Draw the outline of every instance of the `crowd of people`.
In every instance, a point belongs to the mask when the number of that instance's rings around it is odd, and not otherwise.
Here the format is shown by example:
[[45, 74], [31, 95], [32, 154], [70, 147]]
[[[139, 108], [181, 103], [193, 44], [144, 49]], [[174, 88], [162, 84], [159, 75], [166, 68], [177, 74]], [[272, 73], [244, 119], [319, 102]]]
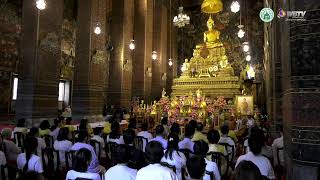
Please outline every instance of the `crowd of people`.
[[[278, 168], [284, 166], [283, 154], [283, 135], [273, 141], [273, 144], [269, 146], [267, 142], [267, 132], [263, 128], [250, 124], [247, 135], [238, 138], [230, 127], [227, 121], [220, 127], [205, 129], [203, 123], [191, 120], [183, 126], [176, 123], [168, 124], [168, 118], [164, 117], [158, 125], [151, 127], [146, 123], [137, 125], [135, 119], [131, 119], [128, 129], [122, 129], [118, 121], [113, 118], [108, 118], [103, 128], [92, 128], [86, 119], [81, 120], [77, 129], [72, 124], [72, 118], [59, 117], [53, 121], [52, 127], [47, 120], [42, 121], [39, 127], [25, 128], [25, 119], [20, 119], [14, 129], [6, 128], [2, 129], [0, 139], [0, 165], [7, 167], [6, 178], [10, 179], [28, 179], [32, 178], [43, 179], [57, 178], [71, 180], [82, 178], [96, 180], [104, 179], [127, 180], [213, 180], [227, 179], [244, 180], [278, 179], [278, 173], [284, 173]], [[57, 152], [60, 164], [55, 164], [60, 171], [50, 176], [47, 174], [54, 169], [46, 169], [45, 163], [44, 149], [51, 149]], [[142, 146], [137, 144], [137, 139], [142, 139]], [[20, 137], [23, 141], [18, 143]], [[282, 149], [281, 155], [278, 149]], [[278, 131], [282, 132], [281, 126]]]

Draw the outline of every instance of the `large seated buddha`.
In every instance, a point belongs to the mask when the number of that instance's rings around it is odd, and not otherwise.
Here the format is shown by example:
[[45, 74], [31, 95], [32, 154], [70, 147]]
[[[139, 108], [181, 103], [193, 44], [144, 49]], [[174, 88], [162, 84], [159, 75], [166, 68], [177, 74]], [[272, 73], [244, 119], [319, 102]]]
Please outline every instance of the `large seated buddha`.
[[207, 24], [208, 30], [204, 32], [203, 39], [204, 43], [196, 46], [198, 47], [196, 48], [202, 48], [204, 46], [209, 49], [217, 47], [223, 46], [223, 45], [219, 38], [220, 38], [220, 31], [217, 30], [213, 28], [214, 24], [214, 21], [210, 16], [207, 22]]

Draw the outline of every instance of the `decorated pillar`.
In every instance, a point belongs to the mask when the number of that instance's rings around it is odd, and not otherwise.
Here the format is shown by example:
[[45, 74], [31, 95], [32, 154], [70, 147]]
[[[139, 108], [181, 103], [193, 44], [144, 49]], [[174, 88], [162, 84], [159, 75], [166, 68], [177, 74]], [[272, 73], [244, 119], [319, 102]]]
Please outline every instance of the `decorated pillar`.
[[133, 69], [132, 66], [132, 61], [133, 53], [129, 48], [129, 44], [131, 39], [133, 39], [133, 23], [134, 1], [122, 0], [112, 0], [112, 11], [111, 34], [111, 40], [113, 44], [113, 50], [111, 53], [110, 65], [110, 69], [108, 97], [108, 103], [113, 105], [125, 107], [129, 107], [131, 100], [132, 78]]
[[[102, 0], [94, 0], [90, 1], [84, 0], [78, 0], [78, 20], [76, 50], [76, 55], [73, 90], [73, 100], [72, 109], [73, 117], [77, 119], [87, 116], [88, 117], [96, 115], [102, 115], [105, 94], [106, 72], [107, 53], [105, 33], [106, 13], [106, 3]], [[96, 31], [98, 26], [101, 30], [100, 34]]]
[[[153, 0], [135, 0], [135, 27], [134, 32], [136, 44], [136, 48], [134, 52], [133, 71], [134, 75], [132, 81], [132, 95], [136, 97], [140, 97], [145, 99], [145, 102], [150, 102], [152, 78], [153, 74], [152, 73], [152, 60], [151, 56], [153, 49], [153, 6]], [[159, 59], [159, 51], [158, 54]]]
[[22, 16], [22, 36], [21, 40], [22, 58], [19, 64], [19, 77], [18, 94], [16, 108], [16, 114], [15, 119], [26, 118], [29, 126], [36, 125], [40, 122], [41, 118], [55, 118], [58, 114], [58, 85], [59, 81], [58, 62], [61, 56], [61, 37], [63, 13], [63, 0], [47, 0], [45, 9], [41, 11], [37, 9], [34, 1], [23, 1]]

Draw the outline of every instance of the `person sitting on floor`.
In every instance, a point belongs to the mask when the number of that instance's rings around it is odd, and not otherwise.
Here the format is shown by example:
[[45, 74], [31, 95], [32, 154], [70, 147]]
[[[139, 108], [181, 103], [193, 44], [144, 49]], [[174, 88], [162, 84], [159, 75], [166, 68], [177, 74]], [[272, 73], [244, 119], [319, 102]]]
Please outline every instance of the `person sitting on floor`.
[[152, 141], [147, 144], [146, 149], [146, 158], [149, 163], [149, 165], [141, 169], [137, 172], [136, 180], [150, 180], [151, 177], [152, 179], [153, 180], [178, 180], [177, 176], [172, 169], [169, 168], [161, 165], [160, 162], [164, 154], [163, 148], [160, 142], [156, 141]]
[[48, 120], [43, 120], [40, 124], [39, 132], [39, 136], [42, 137], [45, 135], [49, 135], [50, 133], [50, 124]]
[[42, 154], [42, 149], [45, 149], [46, 148], [46, 144], [44, 139], [39, 137], [39, 129], [34, 127], [32, 128], [31, 128], [28, 134], [29, 137], [35, 137], [37, 139], [38, 143], [37, 150], [36, 152], [39, 157], [43, 157], [41, 156]]
[[190, 158], [189, 158], [186, 163], [186, 167], [185, 178], [187, 180], [202, 180], [203, 177], [205, 173], [206, 164], [205, 159], [199, 156], [194, 156]]
[[178, 144], [179, 142], [179, 138], [177, 134], [175, 133], [170, 133], [168, 137], [168, 146], [163, 157], [162, 156], [161, 162], [164, 162], [169, 164], [170, 165], [175, 167], [176, 169], [176, 173], [178, 177], [179, 180], [183, 179], [182, 178], [182, 168], [184, 168], [186, 164], [186, 159], [185, 155], [181, 152], [177, 151], [179, 150]]
[[107, 136], [106, 143], [110, 142], [114, 142], [118, 144], [124, 144], [123, 136], [121, 135], [120, 130], [120, 124], [117, 122], [113, 122], [111, 126], [111, 133]]
[[68, 138], [69, 130], [69, 129], [65, 127], [66, 128], [61, 128], [58, 135], [57, 140], [54, 141], [54, 149], [59, 151], [59, 153], [60, 161], [63, 167], [65, 166], [65, 152], [68, 152], [71, 148], [73, 144], [72, 143]]
[[[208, 153], [209, 148], [208, 144], [204, 141], [195, 141], [194, 150], [194, 154], [199, 156], [203, 158], [205, 158], [204, 159], [206, 163], [206, 168], [205, 168], [207, 172], [212, 172], [214, 176], [215, 180], [220, 180], [221, 177], [219, 171], [218, 167], [216, 163], [207, 159], [206, 157], [207, 151]], [[203, 176], [203, 180], [210, 180], [210, 175], [206, 174]]]
[[78, 178], [83, 178], [95, 180], [101, 180], [101, 178], [99, 174], [88, 171], [90, 163], [91, 161], [92, 163], [91, 157], [92, 159], [92, 152], [86, 148], [80, 148], [76, 153], [74, 158], [74, 162], [72, 164], [72, 170], [69, 170], [66, 176], [66, 180], [75, 180]]
[[29, 171], [34, 171], [40, 174], [43, 173], [43, 168], [41, 158], [35, 154], [37, 150], [38, 145], [38, 141], [37, 138], [33, 137], [27, 137], [24, 142], [25, 153], [22, 153], [18, 155], [17, 160], [17, 165], [18, 169], [22, 170], [22, 173], [25, 173]]
[[192, 153], [193, 151], [194, 142], [191, 140], [195, 132], [195, 130], [191, 125], [187, 125], [185, 129], [185, 136], [183, 140], [179, 142], [179, 149], [189, 149]]
[[206, 142], [207, 144], [208, 142], [206, 135], [205, 135], [202, 133], [203, 129], [203, 124], [199, 122], [197, 124], [196, 132], [195, 132], [193, 137], [192, 140], [193, 141], [197, 141], [202, 140]]
[[264, 146], [264, 135], [262, 130], [258, 129], [253, 131], [252, 131], [248, 140], [250, 151], [244, 155], [240, 156], [237, 161], [236, 166], [237, 167], [240, 162], [244, 160], [253, 162], [259, 169], [261, 174], [264, 176], [268, 177], [270, 179], [275, 179], [275, 177], [273, 169], [269, 160], [261, 154], [262, 147]]
[[116, 147], [116, 150], [113, 158], [118, 164], [110, 168], [104, 175], [104, 179], [108, 180], [108, 179], [127, 180], [134, 180], [136, 179], [137, 171], [136, 169], [132, 168], [129, 167], [128, 164], [131, 157], [130, 156], [130, 152], [128, 152], [128, 149], [123, 145], [121, 145]]
[[88, 149], [91, 153], [91, 160], [90, 164], [88, 168], [88, 171], [94, 173], [100, 173], [105, 171], [105, 168], [100, 165], [99, 166], [99, 162], [93, 147], [89, 144], [88, 143], [88, 132], [86, 131], [80, 131], [78, 135], [78, 142], [74, 144], [71, 148], [71, 150], [76, 151], [77, 151], [80, 149], [84, 148]]
[[164, 150], [165, 149], [167, 148], [167, 140], [163, 137], [165, 136], [164, 133], [164, 127], [162, 125], [158, 125], [157, 127], [156, 125], [155, 134], [156, 132], [156, 137], [151, 140], [152, 141], [157, 141], [161, 143]]

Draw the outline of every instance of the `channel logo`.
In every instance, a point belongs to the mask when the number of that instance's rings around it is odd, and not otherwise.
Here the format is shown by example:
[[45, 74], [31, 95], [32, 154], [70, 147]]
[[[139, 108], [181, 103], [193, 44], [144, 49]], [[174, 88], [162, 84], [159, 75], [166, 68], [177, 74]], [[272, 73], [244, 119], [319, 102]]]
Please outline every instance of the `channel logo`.
[[280, 18], [284, 18], [286, 15], [287, 14], [286, 11], [281, 8], [278, 10], [278, 12], [277, 16], [280, 20]]

